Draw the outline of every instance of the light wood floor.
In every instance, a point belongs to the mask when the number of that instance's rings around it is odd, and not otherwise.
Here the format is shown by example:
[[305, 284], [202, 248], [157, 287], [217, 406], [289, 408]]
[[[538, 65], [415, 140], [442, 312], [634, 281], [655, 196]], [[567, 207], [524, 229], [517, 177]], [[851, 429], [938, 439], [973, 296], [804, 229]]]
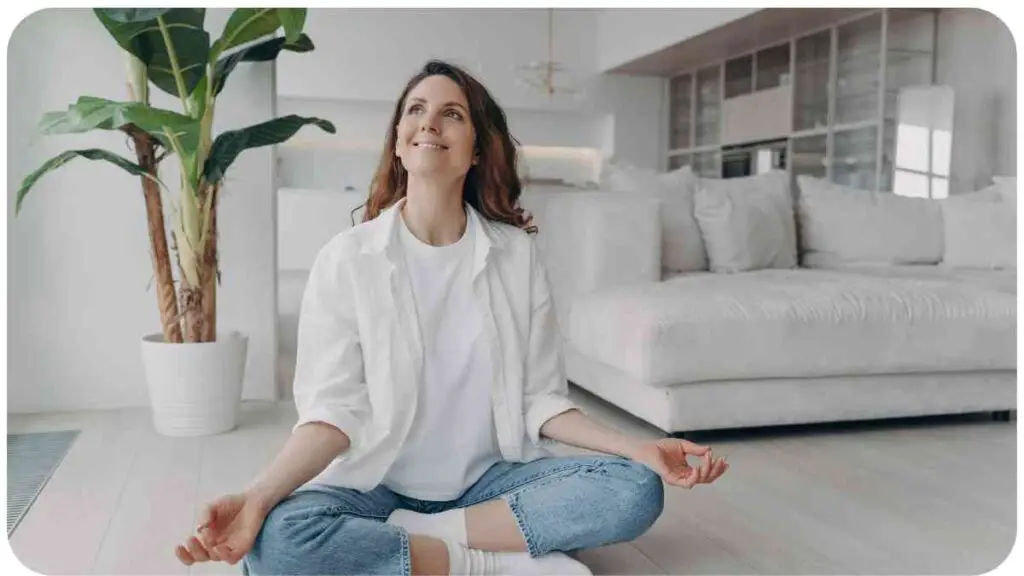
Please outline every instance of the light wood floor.
[[[665, 513], [648, 532], [633, 542], [582, 552], [581, 557], [597, 574], [694, 574], [983, 573], [1001, 564], [1014, 544], [1016, 525], [1016, 421], [998, 422], [974, 416], [852, 425], [840, 425], [696, 436], [730, 458], [731, 470], [713, 486], [667, 490]], [[240, 428], [230, 433], [208, 439], [168, 439], [154, 433], [146, 410], [8, 416], [9, 432], [78, 429], [83, 433], [11, 538], [11, 546], [22, 563], [42, 574], [239, 574], [239, 567], [211, 563], [187, 568], [176, 561], [172, 547], [191, 532], [199, 505], [215, 496], [240, 489], [269, 462], [285, 440], [295, 415], [291, 404], [246, 403]], [[573, 394], [592, 416], [634, 434], [657, 438], [659, 431], [574, 388]]]

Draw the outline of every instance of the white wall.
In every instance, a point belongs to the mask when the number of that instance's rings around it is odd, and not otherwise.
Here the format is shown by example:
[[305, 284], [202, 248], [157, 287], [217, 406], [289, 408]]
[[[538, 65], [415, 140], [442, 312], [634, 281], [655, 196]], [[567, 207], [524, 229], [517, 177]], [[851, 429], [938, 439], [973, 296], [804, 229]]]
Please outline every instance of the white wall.
[[[311, 9], [306, 26], [317, 47], [313, 54], [281, 56], [278, 67], [278, 88], [282, 106], [292, 111], [322, 111], [339, 120], [339, 138], [331, 138], [331, 146], [358, 147], [367, 152], [379, 151], [396, 98], [409, 78], [430, 58], [442, 58], [463, 66], [480, 79], [505, 110], [515, 137], [525, 146], [582, 147], [613, 154], [642, 166], [656, 166], [661, 161], [665, 90], [664, 79], [600, 75], [597, 58], [600, 39], [596, 32], [602, 10], [556, 10], [554, 54], [570, 71], [564, 78], [585, 90], [579, 99], [557, 93], [553, 98], [516, 84], [516, 67], [547, 58], [547, 12], [541, 9], [508, 9], [383, 10], [363, 9]], [[348, 178], [359, 187], [367, 177], [364, 169], [351, 168], [359, 174]], [[282, 176], [298, 172], [282, 165]], [[366, 159], [355, 159], [351, 163], [363, 165]], [[310, 133], [311, 141], [323, 138]], [[282, 183], [306, 186], [307, 182]]]
[[602, 142], [608, 154], [642, 168], [664, 169], [668, 143], [669, 109], [667, 80], [655, 77], [602, 75], [598, 81], [600, 87], [597, 91], [599, 101], [595, 104], [595, 108], [611, 110], [606, 122], [599, 130], [606, 130], [602, 136], [611, 141]]
[[[304, 55], [284, 54], [279, 60], [278, 87], [280, 96], [393, 102], [408, 79], [430, 58], [444, 58], [466, 67], [508, 108], [544, 109], [576, 107], [571, 99], [558, 97], [549, 102], [548, 97], [516, 86], [514, 73], [516, 66], [547, 59], [547, 11], [532, 9], [310, 9], [307, 19], [307, 30], [316, 45], [316, 52]], [[591, 10], [556, 10], [554, 56], [571, 69], [588, 76], [597, 66], [595, 29], [599, 12]]]
[[953, 141], [951, 176], [951, 193], [961, 193], [976, 190], [991, 184], [992, 175], [1016, 175], [1017, 104], [1017, 68], [1015, 44], [1011, 32], [999, 18], [988, 12], [976, 9], [943, 9], [938, 13], [936, 83], [950, 85], [955, 93]]
[[[43, 112], [62, 109], [84, 94], [122, 100], [125, 96], [122, 53], [88, 9], [53, 9], [33, 13], [18, 26], [10, 39], [8, 57], [8, 97], [8, 359], [8, 409], [9, 413], [148, 405], [148, 397], [139, 352], [140, 336], [160, 330], [155, 291], [150, 287], [151, 271], [144, 207], [139, 180], [108, 164], [78, 159], [42, 179], [26, 201], [21, 217], [14, 218], [14, 197], [22, 178], [46, 159], [69, 148], [103, 147], [131, 158], [122, 134], [108, 132], [46, 138], [35, 133], [36, 124]], [[223, 280], [218, 297], [219, 328], [244, 330], [251, 338], [244, 393], [245, 398], [273, 398], [276, 355], [275, 226], [271, 149], [246, 152], [231, 169], [222, 197], [219, 224]], [[271, 117], [273, 110], [273, 66], [239, 66], [221, 97], [216, 130], [245, 125]], [[230, 11], [209, 10], [207, 28], [218, 36]], [[163, 176], [172, 188], [176, 178], [171, 170]], [[173, 106], [175, 101], [160, 96], [160, 105]]]
[[598, 38], [598, 67], [600, 71], [607, 71], [640, 57], [660, 50], [752, 13], [759, 9], [739, 8], [709, 8], [641, 9], [604, 9], [599, 16]]
[[[328, 119], [337, 125], [337, 134], [332, 135], [310, 130], [303, 131], [287, 144], [279, 148], [279, 184], [284, 187], [327, 189], [351, 189], [365, 192], [379, 161], [392, 113], [393, 102], [349, 101], [325, 99], [281, 98], [278, 102], [279, 114], [313, 115]], [[593, 126], [611, 115], [563, 111], [513, 109], [506, 112], [511, 132], [524, 146], [521, 168], [534, 177], [564, 177], [573, 181], [595, 180], [592, 175], [601, 159], [597, 150], [586, 153], [596, 143]], [[584, 162], [550, 162], [552, 154], [562, 154], [568, 148], [576, 148], [570, 156]], [[657, 127], [653, 132], [642, 134], [642, 139], [656, 139]], [[644, 142], [633, 149], [642, 154]]]

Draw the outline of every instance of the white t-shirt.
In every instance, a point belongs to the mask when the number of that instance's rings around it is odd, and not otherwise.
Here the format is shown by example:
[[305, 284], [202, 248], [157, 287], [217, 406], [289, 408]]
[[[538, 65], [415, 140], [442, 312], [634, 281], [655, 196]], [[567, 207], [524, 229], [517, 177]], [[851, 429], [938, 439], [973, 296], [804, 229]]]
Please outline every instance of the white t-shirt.
[[397, 226], [408, 270], [420, 325], [424, 350], [422, 385], [416, 416], [406, 442], [384, 479], [384, 485], [398, 493], [422, 500], [447, 501], [457, 498], [500, 458], [492, 410], [492, 360], [483, 336], [481, 318], [473, 292], [472, 279], [474, 240], [472, 226], [466, 226], [466, 231], [457, 242], [446, 246], [432, 246], [416, 238], [407, 227], [403, 216], [399, 213]]

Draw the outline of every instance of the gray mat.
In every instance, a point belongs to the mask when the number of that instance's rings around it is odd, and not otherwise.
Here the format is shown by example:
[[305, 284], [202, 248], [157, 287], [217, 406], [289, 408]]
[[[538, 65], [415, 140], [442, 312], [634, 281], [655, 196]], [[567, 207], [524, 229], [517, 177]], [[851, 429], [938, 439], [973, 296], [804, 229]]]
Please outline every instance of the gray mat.
[[9, 537], [42, 490], [46, 483], [63, 460], [79, 433], [77, 430], [19, 434], [8, 434], [7, 441], [8, 460], [7, 465], [7, 531]]

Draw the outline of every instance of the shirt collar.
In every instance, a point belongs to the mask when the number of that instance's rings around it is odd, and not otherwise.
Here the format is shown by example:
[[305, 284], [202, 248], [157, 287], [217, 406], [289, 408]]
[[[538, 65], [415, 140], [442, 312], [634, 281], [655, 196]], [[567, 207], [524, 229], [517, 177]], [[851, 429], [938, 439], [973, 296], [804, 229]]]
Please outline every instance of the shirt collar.
[[[374, 253], [384, 253], [393, 263], [400, 249], [397, 224], [401, 209], [407, 198], [402, 197], [390, 207], [384, 210], [374, 219], [367, 223], [369, 227], [369, 238], [363, 245], [361, 252], [365, 254]], [[476, 242], [474, 258], [474, 274], [480, 271], [486, 263], [491, 249], [504, 249], [507, 235], [494, 223], [483, 217], [469, 203], [464, 203], [468, 218], [467, 226], [473, 226]]]

